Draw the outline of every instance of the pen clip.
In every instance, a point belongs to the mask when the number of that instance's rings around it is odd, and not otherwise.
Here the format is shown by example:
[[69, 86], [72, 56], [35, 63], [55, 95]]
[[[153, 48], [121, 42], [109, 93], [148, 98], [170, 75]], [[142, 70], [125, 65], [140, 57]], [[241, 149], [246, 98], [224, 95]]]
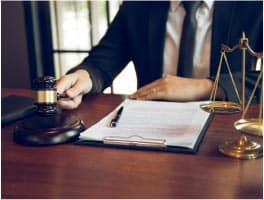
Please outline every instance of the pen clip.
[[128, 137], [114, 136], [106, 136], [103, 138], [103, 142], [106, 144], [124, 145], [129, 146], [136, 146], [153, 147], [164, 147], [167, 145], [165, 144], [166, 140], [164, 139], [160, 139], [144, 138], [140, 136], [136, 135], [133, 135]]

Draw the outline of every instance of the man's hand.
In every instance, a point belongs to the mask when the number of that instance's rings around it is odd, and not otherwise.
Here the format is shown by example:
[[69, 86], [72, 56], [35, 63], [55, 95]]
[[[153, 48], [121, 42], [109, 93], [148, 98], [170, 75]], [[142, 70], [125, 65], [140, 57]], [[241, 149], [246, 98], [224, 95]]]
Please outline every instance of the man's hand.
[[63, 76], [58, 80], [56, 84], [57, 92], [60, 94], [64, 94], [68, 97], [67, 100], [59, 99], [58, 104], [59, 106], [65, 109], [72, 109], [77, 108], [80, 104], [82, 100], [83, 95], [87, 93], [91, 90], [92, 86], [92, 82], [91, 80], [88, 72], [84, 70], [78, 70], [73, 73]]
[[[129, 97], [133, 99], [146, 100], [154, 100], [156, 99], [174, 101], [191, 101], [204, 100], [209, 99], [210, 94], [212, 90], [213, 85], [213, 81], [206, 79], [185, 78], [174, 76], [168, 75], [151, 83], [141, 88]], [[220, 87], [217, 94], [217, 98], [224, 99], [225, 96], [223, 91]]]

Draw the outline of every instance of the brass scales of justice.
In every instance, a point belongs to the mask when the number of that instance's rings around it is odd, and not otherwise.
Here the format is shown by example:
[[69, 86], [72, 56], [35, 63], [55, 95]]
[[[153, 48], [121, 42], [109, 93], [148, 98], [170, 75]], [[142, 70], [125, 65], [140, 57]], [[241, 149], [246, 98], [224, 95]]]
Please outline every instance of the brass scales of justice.
[[[262, 79], [263, 71], [263, 53], [258, 53], [253, 51], [249, 45], [248, 40], [243, 31], [242, 37], [237, 45], [232, 48], [222, 44], [221, 53], [220, 59], [217, 71], [215, 80], [208, 103], [201, 104], [200, 107], [205, 111], [210, 113], [223, 114], [229, 114], [241, 112], [242, 114], [241, 119], [234, 122], [234, 128], [239, 131], [245, 133], [259, 136], [263, 137], [263, 115], [262, 111], [263, 107], [263, 80], [260, 85]], [[233, 141], [226, 141], [225, 143], [218, 146], [218, 150], [225, 155], [241, 159], [255, 159], [263, 156], [262, 145], [254, 141], [249, 140], [244, 134], [237, 140]], [[223, 61], [224, 60], [227, 68], [228, 74], [230, 78], [239, 103], [226, 101], [216, 101], [216, 97], [220, 76]], [[255, 57], [257, 61], [260, 60], [260, 69], [258, 75], [251, 93], [249, 97], [247, 102], [245, 102], [245, 90], [246, 68], [246, 54], [247, 50], [251, 56]], [[238, 89], [234, 80], [232, 72], [226, 54], [234, 51], [238, 49], [242, 50], [242, 81], [241, 86], [242, 94], [239, 94]], [[257, 88], [259, 84], [261, 88], [260, 96], [259, 113], [257, 118], [247, 118], [247, 113], [249, 108], [251, 104]]]

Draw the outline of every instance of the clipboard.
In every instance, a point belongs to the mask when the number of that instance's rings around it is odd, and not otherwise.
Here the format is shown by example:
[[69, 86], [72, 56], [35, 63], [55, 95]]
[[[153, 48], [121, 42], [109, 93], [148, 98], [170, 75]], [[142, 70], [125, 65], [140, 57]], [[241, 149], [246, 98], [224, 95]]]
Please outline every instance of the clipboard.
[[77, 145], [83, 145], [99, 147], [119, 148], [124, 149], [141, 150], [160, 151], [176, 153], [182, 153], [195, 154], [197, 153], [205, 135], [206, 131], [209, 126], [213, 114], [210, 114], [210, 116], [202, 131], [201, 131], [194, 147], [193, 148], [181, 147], [177, 146], [165, 145], [163, 139], [163, 143], [159, 143], [162, 141], [159, 141], [155, 144], [151, 142], [145, 144], [134, 141], [134, 142], [127, 141], [121, 140], [123, 141], [116, 141], [120, 138], [114, 138], [115, 140], [114, 142], [113, 138], [110, 140], [99, 141], [83, 140], [78, 140], [74, 143]]
[[[80, 137], [78, 141], [75, 142], [75, 144], [80, 145], [84, 145], [102, 147], [124, 148], [128, 149], [145, 150], [151, 150], [171, 152], [188, 153], [195, 154], [198, 150], [201, 144], [207, 129], [212, 119], [213, 114], [208, 113], [205, 123], [200, 127], [202, 127], [197, 134], [197, 138], [195, 138], [194, 144], [191, 148], [187, 146], [182, 146], [167, 144], [166, 138], [161, 137], [157, 138], [148, 136], [149, 137], [144, 137], [140, 134], [122, 135], [111, 135], [111, 133], [107, 135], [102, 134], [99, 140], [87, 139]], [[139, 103], [134, 100], [125, 100], [121, 105], [116, 108], [113, 112], [109, 114], [95, 125], [95, 127], [88, 128], [88, 132], [82, 134], [86, 135], [90, 134], [91, 135], [96, 132], [104, 130], [102, 129], [96, 129], [96, 126], [102, 124], [106, 125], [109, 120], [118, 109], [121, 106], [127, 107], [128, 104]], [[106, 131], [117, 130], [113, 127], [106, 130]], [[144, 104], [149, 102], [140, 102]], [[190, 103], [185, 105], [189, 107]], [[199, 105], [199, 102], [194, 104]], [[174, 104], [169, 105], [174, 107]], [[155, 102], [156, 105], [159, 102]], [[203, 112], [205, 111], [200, 111]]]

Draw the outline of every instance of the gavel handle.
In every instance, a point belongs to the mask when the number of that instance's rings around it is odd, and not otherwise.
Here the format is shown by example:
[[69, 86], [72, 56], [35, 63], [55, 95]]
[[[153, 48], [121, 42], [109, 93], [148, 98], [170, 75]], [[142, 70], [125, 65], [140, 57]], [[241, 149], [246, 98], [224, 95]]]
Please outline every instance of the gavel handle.
[[57, 99], [60, 100], [60, 99], [63, 100], [71, 100], [71, 98], [64, 93], [62, 94], [57, 93]]

